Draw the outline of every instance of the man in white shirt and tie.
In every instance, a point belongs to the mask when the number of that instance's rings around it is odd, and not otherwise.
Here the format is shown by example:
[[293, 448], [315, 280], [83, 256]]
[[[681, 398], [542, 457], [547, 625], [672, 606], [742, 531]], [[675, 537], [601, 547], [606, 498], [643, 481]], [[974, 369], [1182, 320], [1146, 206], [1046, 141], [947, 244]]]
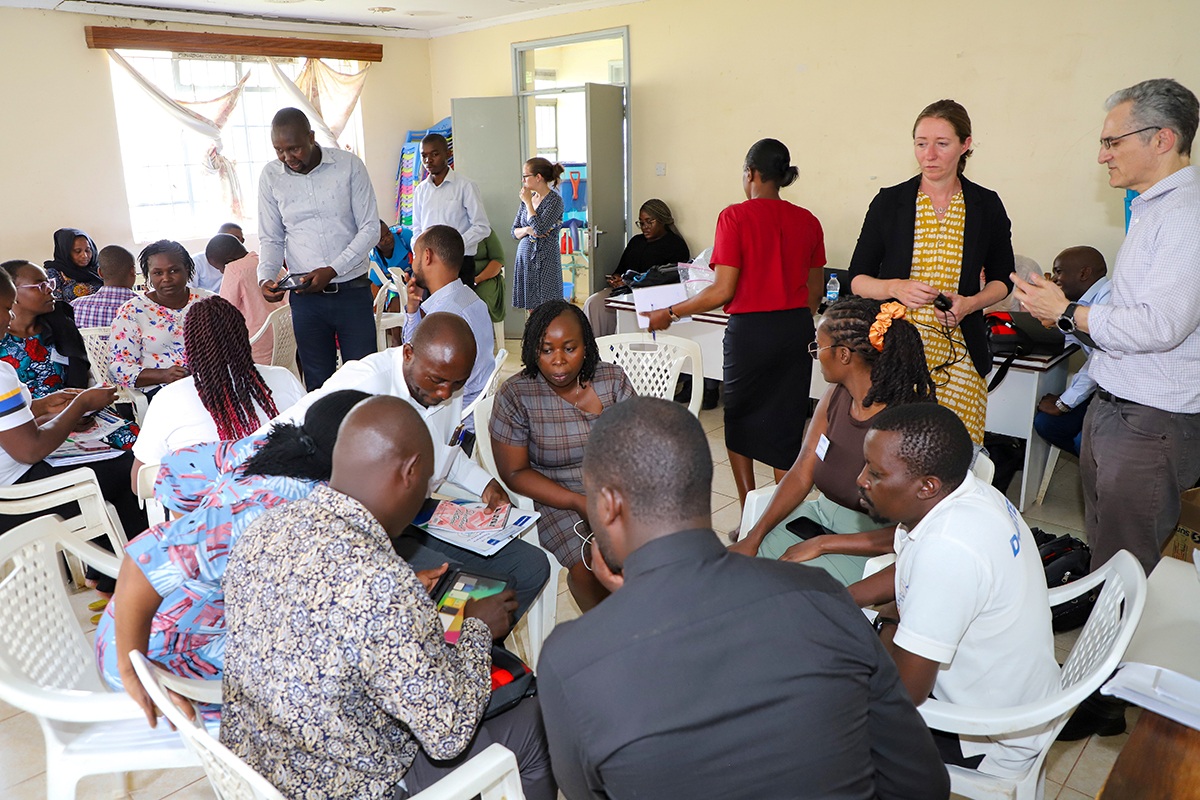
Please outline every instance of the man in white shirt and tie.
[[474, 261], [479, 245], [490, 235], [491, 227], [482, 203], [480, 191], [475, 183], [450, 169], [449, 160], [450, 155], [448, 142], [442, 134], [430, 133], [423, 138], [421, 145], [421, 160], [429, 175], [415, 188], [412, 231], [414, 242], [430, 225], [446, 224], [459, 232], [464, 241], [464, 257], [459, 279], [469, 286], [474, 286], [475, 265]]

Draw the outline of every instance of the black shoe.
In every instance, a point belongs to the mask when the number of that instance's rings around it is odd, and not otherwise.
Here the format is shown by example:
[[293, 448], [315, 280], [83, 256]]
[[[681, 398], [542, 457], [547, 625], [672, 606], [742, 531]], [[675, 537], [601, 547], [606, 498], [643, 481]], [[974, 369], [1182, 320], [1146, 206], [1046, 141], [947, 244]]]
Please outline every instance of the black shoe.
[[1104, 737], [1122, 734], [1126, 731], [1125, 711], [1126, 703], [1094, 694], [1083, 701], [1073, 714], [1057, 737], [1057, 741], [1076, 741], [1095, 735]]
[[710, 410], [716, 408], [719, 400], [720, 382], [713, 379], [704, 379], [704, 386], [702, 398], [702, 410]]
[[692, 377], [689, 375], [681, 375], [678, 380], [677, 387], [673, 398], [675, 402], [687, 403], [691, 400], [692, 384]]

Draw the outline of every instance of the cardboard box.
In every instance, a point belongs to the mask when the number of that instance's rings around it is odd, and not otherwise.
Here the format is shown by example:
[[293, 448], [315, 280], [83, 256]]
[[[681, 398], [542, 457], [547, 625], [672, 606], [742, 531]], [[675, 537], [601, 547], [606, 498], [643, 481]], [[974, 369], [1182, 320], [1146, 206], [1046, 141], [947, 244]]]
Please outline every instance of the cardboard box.
[[1181, 497], [1181, 512], [1174, 533], [1168, 540], [1163, 550], [1164, 555], [1191, 562], [1193, 550], [1200, 549], [1200, 487], [1184, 491]]

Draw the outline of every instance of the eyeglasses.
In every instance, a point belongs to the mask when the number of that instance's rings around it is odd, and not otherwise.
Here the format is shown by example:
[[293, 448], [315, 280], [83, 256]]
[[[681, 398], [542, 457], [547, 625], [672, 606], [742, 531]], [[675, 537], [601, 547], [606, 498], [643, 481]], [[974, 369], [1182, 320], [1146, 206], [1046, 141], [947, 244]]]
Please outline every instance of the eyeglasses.
[[1149, 126], [1144, 128], [1126, 133], [1119, 136], [1111, 137], [1104, 137], [1100, 138], [1100, 144], [1103, 149], [1108, 150], [1112, 148], [1115, 143], [1127, 137], [1148, 131], [1157, 131], [1162, 129], [1162, 126]]
[[818, 358], [821, 351], [841, 346], [837, 344], [830, 345], [823, 347], [818, 347], [817, 342], [815, 340], [809, 344], [807, 349], [808, 353], [814, 360]]
[[522, 179], [526, 179], [530, 178], [535, 177], [534, 175], [530, 174], [522, 174]]
[[55, 278], [48, 278], [37, 283], [25, 284], [17, 287], [18, 289], [23, 288], [34, 288], [44, 292], [47, 291], [51, 291], [56, 288], [57, 282]]
[[634, 222], [634, 225], [641, 229], [652, 227], [659, 221], [656, 219], [650, 219], [649, 221], [645, 222], [639, 219]]

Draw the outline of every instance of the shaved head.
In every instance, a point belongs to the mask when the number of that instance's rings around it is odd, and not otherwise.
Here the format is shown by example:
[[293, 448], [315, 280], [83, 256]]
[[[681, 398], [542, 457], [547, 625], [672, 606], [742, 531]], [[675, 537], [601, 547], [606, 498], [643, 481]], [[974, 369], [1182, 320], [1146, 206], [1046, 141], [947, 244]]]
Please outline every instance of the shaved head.
[[446, 312], [436, 312], [424, 318], [410, 342], [404, 345], [403, 374], [410, 393], [414, 400], [426, 409], [435, 406], [447, 400], [464, 386], [472, 371], [477, 351], [475, 340], [469, 325], [462, 317]]
[[272, 127], [276, 129], [285, 129], [303, 134], [312, 130], [309, 120], [303, 112], [296, 108], [286, 107], [277, 112], [272, 120]]
[[357, 404], [341, 423], [333, 453], [330, 487], [356, 500], [369, 510], [394, 539], [412, 520], [427, 494], [434, 463], [433, 443], [424, 421], [414, 407], [402, 399], [390, 396], [376, 396]]

